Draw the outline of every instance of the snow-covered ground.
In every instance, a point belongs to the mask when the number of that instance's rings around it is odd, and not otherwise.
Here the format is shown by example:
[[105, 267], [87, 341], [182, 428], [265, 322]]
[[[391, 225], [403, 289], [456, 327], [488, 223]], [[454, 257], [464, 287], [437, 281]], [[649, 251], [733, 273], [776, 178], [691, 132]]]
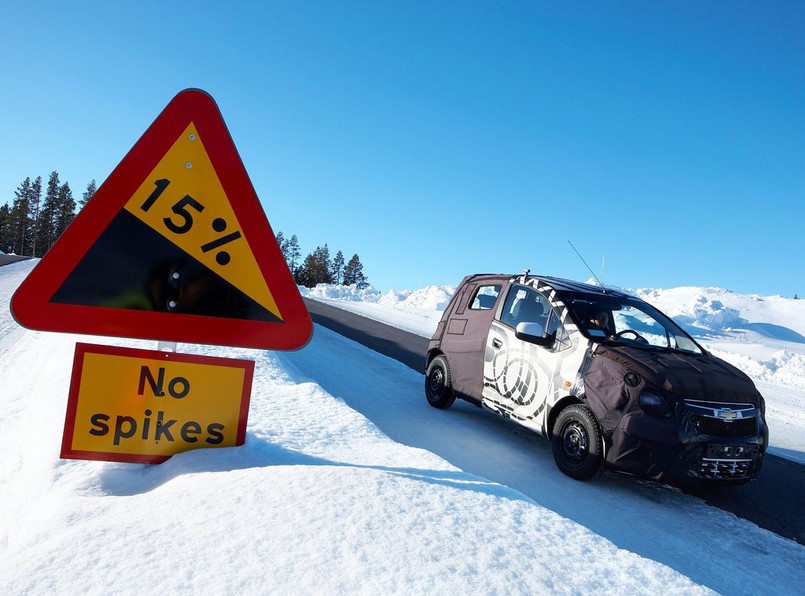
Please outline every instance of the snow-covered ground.
[[[317, 325], [311, 343], [301, 351], [284, 353], [182, 344], [181, 352], [253, 359], [256, 364], [246, 445], [236, 448], [199, 450], [179, 454], [160, 466], [61, 460], [59, 454], [75, 341], [156, 349], [156, 342], [33, 332], [18, 327], [8, 312], [10, 296], [32, 267], [32, 261], [0, 267], [0, 583], [3, 593], [60, 594], [90, 593], [463, 594], [607, 593], [632, 594], [802, 594], [805, 583], [805, 548], [670, 488], [609, 474], [584, 484], [565, 477], [554, 467], [548, 444], [479, 409], [460, 403], [444, 413], [425, 404], [420, 374]], [[774, 306], [775, 315], [743, 307], [753, 297], [728, 296], [720, 290], [688, 289], [704, 309], [667, 296], [676, 290], [661, 291], [652, 301], [697, 332], [709, 349], [743, 365], [758, 381], [768, 400], [773, 445], [796, 460], [805, 450], [793, 435], [803, 435], [802, 339], [805, 329], [800, 303], [758, 299]], [[428, 336], [453, 290], [446, 286], [384, 295], [341, 288], [319, 288], [306, 293]], [[736, 312], [715, 323], [716, 300]], [[783, 433], [780, 424], [787, 415], [792, 427]]]

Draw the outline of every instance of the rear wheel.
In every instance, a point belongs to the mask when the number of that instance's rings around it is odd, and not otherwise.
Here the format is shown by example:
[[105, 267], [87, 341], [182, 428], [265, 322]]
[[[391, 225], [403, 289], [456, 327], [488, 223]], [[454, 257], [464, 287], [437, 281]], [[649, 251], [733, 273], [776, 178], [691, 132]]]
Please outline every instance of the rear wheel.
[[601, 469], [603, 461], [603, 448], [600, 428], [591, 411], [586, 405], [574, 404], [561, 411], [554, 424], [552, 440], [553, 454], [557, 467], [565, 474], [575, 479], [586, 480], [596, 475]]
[[425, 381], [425, 391], [427, 400], [430, 405], [436, 408], [443, 409], [449, 408], [455, 402], [455, 395], [452, 389], [449, 366], [447, 360], [443, 355], [439, 355], [432, 360], [427, 369]]

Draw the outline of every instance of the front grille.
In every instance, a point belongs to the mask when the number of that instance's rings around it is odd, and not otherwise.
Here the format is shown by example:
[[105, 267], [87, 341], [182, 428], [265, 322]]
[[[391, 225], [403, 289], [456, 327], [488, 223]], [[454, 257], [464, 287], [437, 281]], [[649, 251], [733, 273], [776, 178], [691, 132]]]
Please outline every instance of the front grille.
[[727, 421], [707, 416], [695, 415], [694, 413], [690, 418], [694, 428], [697, 433], [720, 437], [731, 438], [740, 438], [753, 436], [756, 432], [756, 418], [745, 418], [732, 421]]
[[700, 463], [699, 475], [705, 478], [720, 479], [741, 479], [750, 477], [753, 470], [753, 461], [750, 459], [715, 459], [703, 458]]
[[719, 481], [746, 481], [756, 477], [759, 472], [764, 451], [761, 410], [749, 403], [730, 403], [687, 400], [678, 409], [681, 425], [681, 437], [691, 446], [690, 457], [687, 464], [689, 474], [700, 479]]

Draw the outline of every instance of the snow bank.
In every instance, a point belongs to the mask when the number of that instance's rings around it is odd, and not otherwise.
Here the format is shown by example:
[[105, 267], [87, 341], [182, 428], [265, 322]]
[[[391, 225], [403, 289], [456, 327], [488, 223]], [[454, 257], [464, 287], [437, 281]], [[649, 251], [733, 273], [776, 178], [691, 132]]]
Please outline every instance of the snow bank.
[[438, 285], [440, 286], [431, 286], [418, 290], [409, 290], [398, 292], [392, 290], [385, 294], [378, 303], [397, 308], [410, 311], [423, 311], [428, 312], [435, 311], [440, 312], [445, 310], [455, 290], [455, 286]]
[[376, 303], [382, 294], [372, 286], [362, 289], [358, 289], [356, 284], [348, 285], [326, 284], [318, 284], [313, 288], [308, 288], [304, 286], [299, 286], [300, 293], [305, 297], [324, 301], [331, 300]]
[[300, 292], [305, 297], [322, 301], [426, 337], [430, 337], [435, 329], [442, 314], [455, 290], [454, 286], [444, 285], [427, 287], [419, 290], [391, 291], [383, 294], [371, 287], [359, 291], [354, 285], [348, 286], [325, 284], [319, 284], [311, 289], [300, 287]]
[[363, 289], [358, 289], [355, 284], [351, 285], [319, 284], [313, 288], [298, 287], [303, 296], [317, 300], [328, 301], [359, 302], [378, 304], [407, 311], [443, 311], [446, 307], [455, 290], [455, 286], [429, 286], [423, 289], [398, 291], [391, 290], [384, 294], [377, 290], [371, 285]]

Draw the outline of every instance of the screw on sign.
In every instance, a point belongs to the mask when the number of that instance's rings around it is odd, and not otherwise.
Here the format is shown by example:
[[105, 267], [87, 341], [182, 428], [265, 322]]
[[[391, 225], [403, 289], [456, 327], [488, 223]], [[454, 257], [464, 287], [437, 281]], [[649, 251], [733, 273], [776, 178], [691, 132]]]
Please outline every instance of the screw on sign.
[[[191, 209], [201, 213], [205, 210], [205, 206], [190, 195], [185, 195], [171, 207], [171, 211], [180, 218], [177, 223], [170, 217], [166, 217], [162, 220], [168, 230], [175, 234], [184, 234], [190, 231], [194, 225], [194, 221]], [[140, 207], [143, 212], [148, 212], [170, 184], [170, 180], [162, 178], [154, 182], [156, 188]], [[238, 230], [204, 244], [200, 247], [202, 252], [206, 253], [241, 238], [241, 234]], [[213, 220], [211, 226], [214, 231], [218, 233], [224, 232], [228, 225], [225, 219], [218, 217]], [[232, 256], [227, 252], [222, 250], [216, 253], [215, 257], [218, 264], [225, 267], [230, 261]], [[189, 161], [185, 166], [189, 169], [193, 166]]]

